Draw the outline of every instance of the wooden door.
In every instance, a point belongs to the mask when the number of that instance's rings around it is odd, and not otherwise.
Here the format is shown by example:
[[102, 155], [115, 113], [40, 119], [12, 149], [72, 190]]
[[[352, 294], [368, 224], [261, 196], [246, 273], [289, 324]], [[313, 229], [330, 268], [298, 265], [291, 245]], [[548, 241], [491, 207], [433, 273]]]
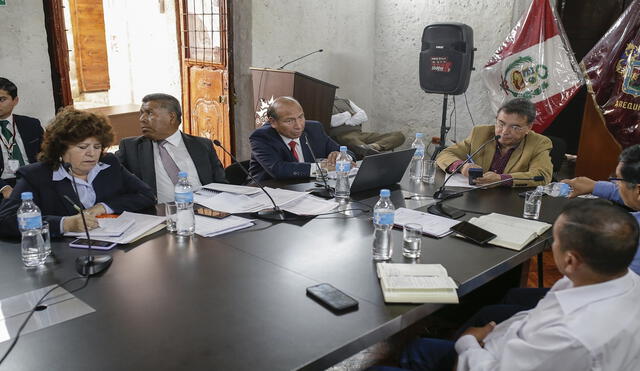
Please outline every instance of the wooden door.
[[[182, 78], [183, 130], [190, 134], [219, 140], [227, 150], [233, 151], [233, 132], [230, 124], [228, 62], [230, 53], [228, 47], [229, 34], [227, 25], [229, 17], [227, 0], [178, 0], [179, 17], [180, 21]], [[218, 148], [216, 148], [218, 156], [226, 168], [231, 162], [231, 158]]]

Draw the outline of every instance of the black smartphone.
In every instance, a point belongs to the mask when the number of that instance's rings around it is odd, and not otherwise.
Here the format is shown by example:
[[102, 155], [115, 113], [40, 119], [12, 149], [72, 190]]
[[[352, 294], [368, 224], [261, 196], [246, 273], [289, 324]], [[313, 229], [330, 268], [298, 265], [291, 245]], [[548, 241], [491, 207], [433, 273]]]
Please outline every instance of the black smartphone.
[[450, 228], [453, 231], [479, 244], [484, 244], [496, 237], [496, 235], [486, 230], [472, 224], [466, 221], [463, 221]]
[[470, 185], [475, 185], [475, 179], [483, 176], [483, 169], [481, 168], [469, 168], [468, 171], [469, 176], [468, 177], [468, 181]]
[[227, 217], [232, 214], [225, 212], [219, 211], [208, 208], [201, 205], [195, 204], [194, 207], [194, 213], [197, 215], [214, 218], [217, 219], [222, 219]]
[[331, 285], [327, 283], [324, 283], [309, 287], [306, 290], [307, 295], [325, 307], [337, 313], [344, 313], [358, 308], [358, 301]]
[[[91, 240], [91, 248], [99, 250], [109, 250], [116, 246], [118, 243], [95, 240]], [[88, 248], [88, 239], [76, 239], [69, 244], [70, 247], [75, 248]]]

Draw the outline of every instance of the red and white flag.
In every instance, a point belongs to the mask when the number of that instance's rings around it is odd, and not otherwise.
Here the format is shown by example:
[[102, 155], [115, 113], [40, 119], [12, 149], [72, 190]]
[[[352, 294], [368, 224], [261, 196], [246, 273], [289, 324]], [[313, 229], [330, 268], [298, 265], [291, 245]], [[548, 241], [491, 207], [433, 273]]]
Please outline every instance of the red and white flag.
[[582, 60], [588, 85], [588, 90], [592, 95], [597, 105], [597, 110], [602, 116], [609, 131], [623, 148], [640, 143], [640, 77], [640, 0], [634, 0], [603, 37]]
[[485, 65], [482, 74], [494, 112], [505, 102], [517, 97], [527, 98], [535, 103], [537, 116], [532, 129], [537, 132], [543, 132], [575, 94], [583, 83], [579, 67], [567, 39], [565, 32], [548, 0], [533, 0], [529, 8], [516, 24], [501, 46], [497, 49]]

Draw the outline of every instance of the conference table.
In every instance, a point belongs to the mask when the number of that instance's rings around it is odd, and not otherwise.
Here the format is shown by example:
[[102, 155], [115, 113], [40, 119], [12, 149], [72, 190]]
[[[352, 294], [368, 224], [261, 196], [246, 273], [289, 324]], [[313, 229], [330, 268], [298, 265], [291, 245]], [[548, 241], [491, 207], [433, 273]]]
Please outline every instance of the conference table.
[[[276, 222], [257, 221], [254, 227], [211, 238], [182, 238], [163, 230], [133, 244], [112, 249], [113, 265], [101, 275], [91, 278], [87, 287], [72, 293], [96, 311], [89, 314], [23, 335], [0, 369], [13, 370], [55, 369], [66, 370], [198, 370], [202, 369], [253, 370], [324, 369], [404, 329], [440, 308], [441, 304], [385, 304], [372, 259], [373, 229], [370, 210], [377, 199], [377, 190], [354, 195], [349, 208], [365, 210], [320, 216], [306, 221]], [[479, 246], [452, 236], [437, 239], [424, 236], [419, 263], [442, 263], [459, 286], [459, 296], [463, 296], [541, 252], [552, 235], [548, 231], [521, 251]], [[0, 299], [62, 282], [76, 275], [73, 260], [87, 251], [68, 248], [69, 238], [51, 242], [54, 253], [43, 267], [27, 269], [21, 263], [19, 240], [0, 240]], [[522, 216], [523, 199], [517, 195], [523, 189], [496, 188], [474, 191], [447, 201], [449, 205], [471, 211], [462, 220], [484, 213], [496, 212], [516, 216]], [[339, 315], [333, 313], [306, 296], [306, 287], [327, 282], [358, 300], [359, 310]], [[406, 176], [400, 184], [391, 186], [394, 206], [425, 209], [423, 200], [406, 199], [411, 194], [432, 194], [436, 186], [410, 182]], [[544, 197], [540, 220], [552, 223], [566, 200]], [[402, 230], [392, 230], [393, 262], [412, 264], [412, 260], [401, 257]], [[310, 185], [279, 182], [283, 188], [304, 190]], [[0, 355], [8, 347], [9, 341], [0, 344]]]

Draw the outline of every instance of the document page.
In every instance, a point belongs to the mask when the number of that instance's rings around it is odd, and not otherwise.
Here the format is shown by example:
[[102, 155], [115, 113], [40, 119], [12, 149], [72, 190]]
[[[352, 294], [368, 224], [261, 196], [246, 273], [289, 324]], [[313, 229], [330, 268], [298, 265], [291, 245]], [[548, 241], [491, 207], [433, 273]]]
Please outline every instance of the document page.
[[[118, 236], [122, 235], [125, 231], [135, 223], [135, 220], [129, 216], [125, 216], [124, 214], [114, 218], [101, 218], [97, 219], [98, 221], [99, 227], [90, 231], [90, 235], [94, 237], [109, 236]], [[64, 235], [67, 236], [75, 236], [82, 237], [86, 236], [86, 232], [65, 232]]]
[[422, 224], [423, 234], [430, 235], [436, 237], [442, 237], [451, 233], [450, 228], [459, 223], [459, 221], [443, 217], [405, 208], [400, 208], [395, 211], [394, 224], [401, 226], [410, 223]]
[[231, 193], [238, 194], [250, 195], [262, 192], [260, 188], [256, 187], [235, 185], [230, 184], [216, 183], [211, 183], [203, 186], [202, 188], [219, 192], [227, 192]]

